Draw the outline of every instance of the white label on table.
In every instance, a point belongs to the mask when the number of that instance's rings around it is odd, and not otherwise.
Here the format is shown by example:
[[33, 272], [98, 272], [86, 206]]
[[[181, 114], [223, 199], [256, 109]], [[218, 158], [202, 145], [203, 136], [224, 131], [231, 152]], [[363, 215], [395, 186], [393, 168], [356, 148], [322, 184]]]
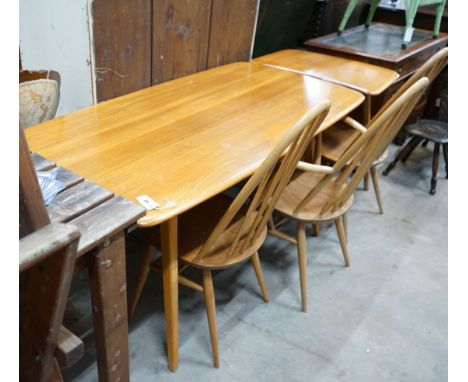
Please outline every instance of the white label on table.
[[155, 209], [159, 207], [159, 203], [155, 201], [147, 195], [143, 195], [136, 197], [136, 198], [141, 205], [147, 209], [145, 210], [151, 210]]

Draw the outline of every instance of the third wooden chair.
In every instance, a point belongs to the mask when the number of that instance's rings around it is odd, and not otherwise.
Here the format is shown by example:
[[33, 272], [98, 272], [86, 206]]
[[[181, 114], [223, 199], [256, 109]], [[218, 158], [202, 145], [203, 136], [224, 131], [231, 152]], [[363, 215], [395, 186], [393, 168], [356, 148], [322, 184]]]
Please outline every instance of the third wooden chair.
[[303, 312], [307, 311], [307, 251], [305, 227], [306, 222], [314, 224], [334, 220], [340, 242], [346, 267], [350, 265], [347, 247], [346, 220], [347, 213], [353, 202], [353, 192], [360, 181], [365, 175], [374, 161], [394, 137], [416, 104], [429, 83], [428, 78], [422, 78], [414, 84], [373, 120], [368, 129], [338, 158], [333, 167], [300, 162], [289, 183], [285, 188], [277, 203], [276, 210], [284, 216], [295, 221], [297, 225], [296, 240], [288, 238], [297, 244], [299, 263], [302, 306]]

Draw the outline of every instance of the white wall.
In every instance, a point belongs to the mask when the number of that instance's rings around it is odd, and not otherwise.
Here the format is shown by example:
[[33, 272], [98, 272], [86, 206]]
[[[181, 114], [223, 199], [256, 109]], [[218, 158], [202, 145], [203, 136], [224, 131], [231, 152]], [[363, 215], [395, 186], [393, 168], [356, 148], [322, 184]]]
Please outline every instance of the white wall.
[[20, 49], [23, 69], [37, 70], [42, 69], [50, 69], [58, 71], [61, 76], [61, 96], [57, 116], [94, 104], [94, 74], [90, 45], [90, 32], [93, 28], [89, 24], [88, 9], [90, 0], [20, 0]]

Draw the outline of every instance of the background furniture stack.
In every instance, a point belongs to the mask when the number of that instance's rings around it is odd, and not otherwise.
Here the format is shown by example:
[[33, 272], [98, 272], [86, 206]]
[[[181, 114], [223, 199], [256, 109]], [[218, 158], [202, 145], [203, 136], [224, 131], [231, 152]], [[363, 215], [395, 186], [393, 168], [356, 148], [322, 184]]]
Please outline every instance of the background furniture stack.
[[[406, 49], [411, 42], [412, 37], [414, 30], [413, 25], [416, 14], [420, 6], [426, 6], [430, 5], [435, 7], [435, 17], [433, 31], [433, 38], [437, 38], [439, 35], [440, 26], [446, 0], [404, 0], [405, 6], [405, 19], [406, 21], [405, 30], [403, 35], [402, 48]], [[343, 17], [338, 28], [338, 35], [341, 35], [346, 27], [347, 23], [359, 0], [349, 0]], [[366, 19], [365, 26], [369, 27], [374, 17], [374, 15], [381, 0], [371, 0], [370, 8]]]

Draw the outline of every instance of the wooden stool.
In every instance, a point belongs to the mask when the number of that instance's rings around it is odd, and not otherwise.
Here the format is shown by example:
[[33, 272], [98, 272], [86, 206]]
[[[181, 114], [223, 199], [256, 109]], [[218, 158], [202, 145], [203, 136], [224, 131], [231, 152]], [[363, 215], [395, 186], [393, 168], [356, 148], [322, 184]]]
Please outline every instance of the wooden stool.
[[433, 196], [436, 192], [437, 176], [439, 161], [440, 145], [443, 149], [446, 174], [446, 179], [448, 179], [448, 93], [446, 88], [442, 93], [441, 97], [439, 117], [439, 121], [435, 120], [428, 120], [422, 119], [415, 123], [405, 127], [406, 131], [413, 136], [408, 143], [402, 148], [395, 158], [387, 167], [383, 173], [386, 177], [400, 160], [404, 164], [416, 147], [422, 142], [424, 147], [428, 141], [434, 142], [431, 185], [429, 193]]

